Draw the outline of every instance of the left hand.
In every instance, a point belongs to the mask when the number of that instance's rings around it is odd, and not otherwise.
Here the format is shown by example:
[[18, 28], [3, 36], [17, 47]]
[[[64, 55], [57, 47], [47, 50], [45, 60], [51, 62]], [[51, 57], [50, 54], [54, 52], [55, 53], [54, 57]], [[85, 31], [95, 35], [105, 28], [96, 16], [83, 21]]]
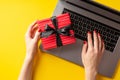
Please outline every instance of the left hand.
[[26, 47], [26, 57], [31, 60], [33, 59], [36, 53], [38, 53], [38, 42], [40, 39], [40, 31], [36, 25], [37, 25], [37, 22], [36, 21], [32, 23], [29, 27], [25, 35]]

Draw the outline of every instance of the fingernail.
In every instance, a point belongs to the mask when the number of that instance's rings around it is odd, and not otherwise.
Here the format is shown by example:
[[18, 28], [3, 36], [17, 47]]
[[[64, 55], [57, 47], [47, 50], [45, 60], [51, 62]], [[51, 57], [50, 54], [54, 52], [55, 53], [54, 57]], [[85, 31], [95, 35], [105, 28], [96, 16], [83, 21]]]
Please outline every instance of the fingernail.
[[41, 29], [39, 27], [38, 32], [41, 32]]
[[36, 22], [38, 23], [39, 21], [37, 18]]
[[98, 31], [94, 30], [95, 33], [98, 33], [96, 32]]
[[99, 32], [98, 35], [99, 36], [101, 36]]
[[84, 41], [82, 42], [85, 44], [88, 42]]
[[91, 34], [90, 30], [89, 32], [88, 30], [88, 34]]

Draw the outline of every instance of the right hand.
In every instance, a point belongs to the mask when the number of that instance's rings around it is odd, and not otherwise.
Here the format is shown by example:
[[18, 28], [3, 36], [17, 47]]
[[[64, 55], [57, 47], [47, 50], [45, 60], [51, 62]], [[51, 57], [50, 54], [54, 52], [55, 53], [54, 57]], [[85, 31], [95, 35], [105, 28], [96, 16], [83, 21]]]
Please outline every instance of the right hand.
[[88, 42], [86, 41], [84, 41], [84, 44], [82, 50], [82, 60], [86, 73], [89, 72], [89, 73], [92, 72], [96, 72], [97, 74], [98, 66], [99, 64], [104, 51], [104, 49], [105, 49], [103, 40], [101, 38], [100, 34], [95, 31], [93, 33], [93, 37], [94, 41], [92, 40], [92, 36], [90, 32], [88, 32], [88, 37], [87, 35]]

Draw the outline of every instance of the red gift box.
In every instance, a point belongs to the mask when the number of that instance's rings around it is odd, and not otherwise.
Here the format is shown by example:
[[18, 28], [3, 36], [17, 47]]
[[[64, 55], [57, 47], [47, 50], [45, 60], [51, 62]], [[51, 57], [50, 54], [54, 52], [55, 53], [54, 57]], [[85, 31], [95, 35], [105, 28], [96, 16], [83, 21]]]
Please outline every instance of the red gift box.
[[59, 47], [61, 46], [70, 44], [75, 43], [76, 39], [75, 41], [74, 33], [71, 27], [71, 23], [69, 13], [64, 13], [66, 14], [62, 14], [56, 17], [55, 16], [51, 18], [47, 19], [41, 20], [37, 22], [38, 24], [39, 29], [41, 29], [41, 35], [42, 45], [45, 50], [46, 50]]

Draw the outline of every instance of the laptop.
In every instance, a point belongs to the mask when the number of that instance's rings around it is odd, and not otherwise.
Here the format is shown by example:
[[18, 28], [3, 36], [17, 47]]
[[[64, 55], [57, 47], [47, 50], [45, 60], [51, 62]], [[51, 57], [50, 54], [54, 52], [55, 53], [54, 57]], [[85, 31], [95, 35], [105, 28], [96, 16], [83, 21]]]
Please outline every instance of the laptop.
[[114, 73], [116, 67], [119, 59], [120, 57], [120, 12], [109, 8], [105, 6], [100, 4], [93, 1], [87, 0], [59, 0], [57, 5], [53, 14], [53, 16], [56, 16], [63, 13], [69, 13], [71, 18], [72, 25], [73, 31], [74, 29], [76, 39], [76, 43], [68, 45], [53, 49], [49, 50], [43, 50], [42, 45], [42, 43], [40, 47], [43, 51], [44, 51], [48, 53], [56, 56], [65, 60], [69, 61], [78, 65], [83, 66], [81, 57], [81, 53], [83, 42], [83, 40], [86, 40], [86, 37], [87, 31], [93, 31], [94, 29], [98, 31], [102, 36], [103, 40], [104, 38], [105, 46], [105, 51], [103, 56], [101, 60], [101, 62], [99, 66], [99, 70], [98, 73], [105, 76], [110, 77], [112, 77]]

